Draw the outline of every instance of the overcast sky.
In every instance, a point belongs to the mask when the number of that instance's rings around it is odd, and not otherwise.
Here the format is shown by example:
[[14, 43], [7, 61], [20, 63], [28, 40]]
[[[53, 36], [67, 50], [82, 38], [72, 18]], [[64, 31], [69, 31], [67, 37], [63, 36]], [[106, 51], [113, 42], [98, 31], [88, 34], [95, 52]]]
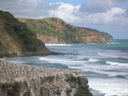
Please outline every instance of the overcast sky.
[[115, 38], [113, 39], [128, 39], [128, 0], [0, 0], [0, 10], [7, 11], [11, 13], [16, 17], [21, 18], [31, 18], [40, 19], [48, 17], [57, 17], [71, 24], [76, 26], [87, 27], [97, 29], [101, 31], [106, 32], [110, 34]]

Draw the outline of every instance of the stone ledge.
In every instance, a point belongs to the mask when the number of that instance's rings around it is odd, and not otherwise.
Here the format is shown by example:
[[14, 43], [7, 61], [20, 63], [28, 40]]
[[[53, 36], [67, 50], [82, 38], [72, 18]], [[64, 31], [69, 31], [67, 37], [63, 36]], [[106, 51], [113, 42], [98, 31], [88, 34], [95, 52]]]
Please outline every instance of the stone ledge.
[[88, 89], [88, 82], [87, 78], [78, 71], [70, 70], [64, 70], [49, 68], [33, 66], [17, 64], [9, 62], [4, 60], [0, 60], [0, 96], [80, 96], [77, 94], [85, 94], [82, 96], [92, 96], [92, 95]]

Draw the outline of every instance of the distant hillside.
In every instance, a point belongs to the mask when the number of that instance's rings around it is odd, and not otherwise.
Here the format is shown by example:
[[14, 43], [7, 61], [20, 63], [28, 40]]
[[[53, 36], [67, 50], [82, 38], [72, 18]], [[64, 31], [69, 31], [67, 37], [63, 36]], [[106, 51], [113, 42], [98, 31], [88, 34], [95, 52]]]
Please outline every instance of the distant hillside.
[[51, 52], [45, 47], [44, 43], [41, 42], [43, 41], [38, 40], [35, 33], [34, 33], [27, 28], [26, 25], [21, 22], [20, 22], [12, 15], [8, 12], [6, 12], [0, 11], [0, 57], [4, 57], [8, 56], [6, 57], [19, 56], [31, 55], [44, 54], [48, 54]]
[[112, 40], [113, 40], [113, 38], [110, 34], [103, 32], [100, 31], [95, 29], [87, 28], [83, 28], [89, 31], [91, 31], [99, 34], [106, 38], [107, 41]]
[[58, 18], [53, 18], [37, 19], [31, 19], [19, 18], [18, 20], [24, 23], [26, 23], [27, 27], [32, 31], [36, 33], [38, 38], [42, 40], [43, 42], [48, 43], [106, 43], [106, 39], [101, 35], [100, 34], [89, 31], [80, 27], [73, 26], [69, 24]]

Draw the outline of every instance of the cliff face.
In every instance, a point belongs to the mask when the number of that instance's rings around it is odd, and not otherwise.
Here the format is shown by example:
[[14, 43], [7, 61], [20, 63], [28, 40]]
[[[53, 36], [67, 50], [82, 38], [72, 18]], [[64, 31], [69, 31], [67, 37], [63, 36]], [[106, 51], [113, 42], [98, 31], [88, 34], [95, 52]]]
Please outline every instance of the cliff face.
[[92, 96], [88, 89], [88, 82], [87, 78], [83, 75], [81, 75], [79, 71], [67, 70], [62, 70], [47, 68], [33, 66], [23, 65], [16, 64], [12, 63], [2, 60], [0, 60], [0, 69], [3, 71], [0, 71], [0, 96]]
[[97, 33], [101, 35], [105, 38], [106, 38], [107, 41], [113, 40], [113, 38], [110, 34], [103, 32], [100, 31], [95, 29], [87, 28], [83, 28], [89, 31], [91, 31]]
[[82, 36], [77, 36], [79, 37], [73, 36], [63, 37], [51, 36], [45, 35], [37, 34], [37, 38], [41, 40], [45, 43], [56, 44], [60, 44], [61, 43], [62, 44], [67, 43], [71, 44], [69, 43], [105, 43], [106, 41], [103, 37], [95, 36], [86, 37]]
[[18, 21], [14, 16], [7, 12], [0, 11], [0, 57], [20, 56], [30, 55], [45, 54], [49, 54], [50, 52], [45, 46], [43, 42], [42, 44], [42, 41], [37, 39], [36, 34], [29, 30], [26, 26], [26, 25]]
[[26, 24], [28, 28], [37, 34], [37, 37], [45, 43], [106, 43], [106, 39], [101, 35], [100, 34], [89, 31], [80, 27], [73, 26], [69, 24], [58, 18], [53, 18], [37, 19], [39, 20], [35, 19], [27, 19], [19, 18], [18, 20]]

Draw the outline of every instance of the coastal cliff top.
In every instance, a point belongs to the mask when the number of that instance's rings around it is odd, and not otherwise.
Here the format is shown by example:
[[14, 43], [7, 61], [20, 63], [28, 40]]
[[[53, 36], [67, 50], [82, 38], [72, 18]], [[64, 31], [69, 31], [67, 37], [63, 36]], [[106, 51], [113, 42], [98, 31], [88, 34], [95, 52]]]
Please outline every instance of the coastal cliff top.
[[37, 19], [32, 19], [22, 18], [18, 18], [19, 21], [26, 24], [29, 29], [34, 32], [40, 34], [44, 35], [48, 35], [60, 37], [67, 36], [83, 36], [87, 37], [96, 35], [96, 36], [98, 35], [99, 36], [101, 35], [87, 30], [80, 27], [77, 27], [70, 24], [58, 18], [50, 17], [52, 18]]
[[74, 26], [60, 19], [61, 18], [49, 17], [51, 18], [38, 19], [34, 19], [22, 18], [18, 18], [19, 21], [25, 23], [30, 30], [38, 34], [55, 36], [59, 37], [68, 36], [82, 36], [86, 37], [93, 36], [101, 35], [102, 36], [108, 40], [112, 40], [113, 39], [111, 35], [107, 33], [99, 31], [99, 30], [92, 29], [90, 28], [86, 28], [82, 27]]
[[71, 74], [71, 73], [75, 75], [81, 75], [79, 71], [71, 70], [66, 70], [58, 69], [50, 68], [40, 67], [27, 65], [23, 65], [10, 62], [6, 61], [2, 59], [0, 59], [0, 83], [12, 83], [16, 81], [21, 81], [25, 78], [26, 79], [31, 79], [41, 77], [57, 75], [66, 74]]

